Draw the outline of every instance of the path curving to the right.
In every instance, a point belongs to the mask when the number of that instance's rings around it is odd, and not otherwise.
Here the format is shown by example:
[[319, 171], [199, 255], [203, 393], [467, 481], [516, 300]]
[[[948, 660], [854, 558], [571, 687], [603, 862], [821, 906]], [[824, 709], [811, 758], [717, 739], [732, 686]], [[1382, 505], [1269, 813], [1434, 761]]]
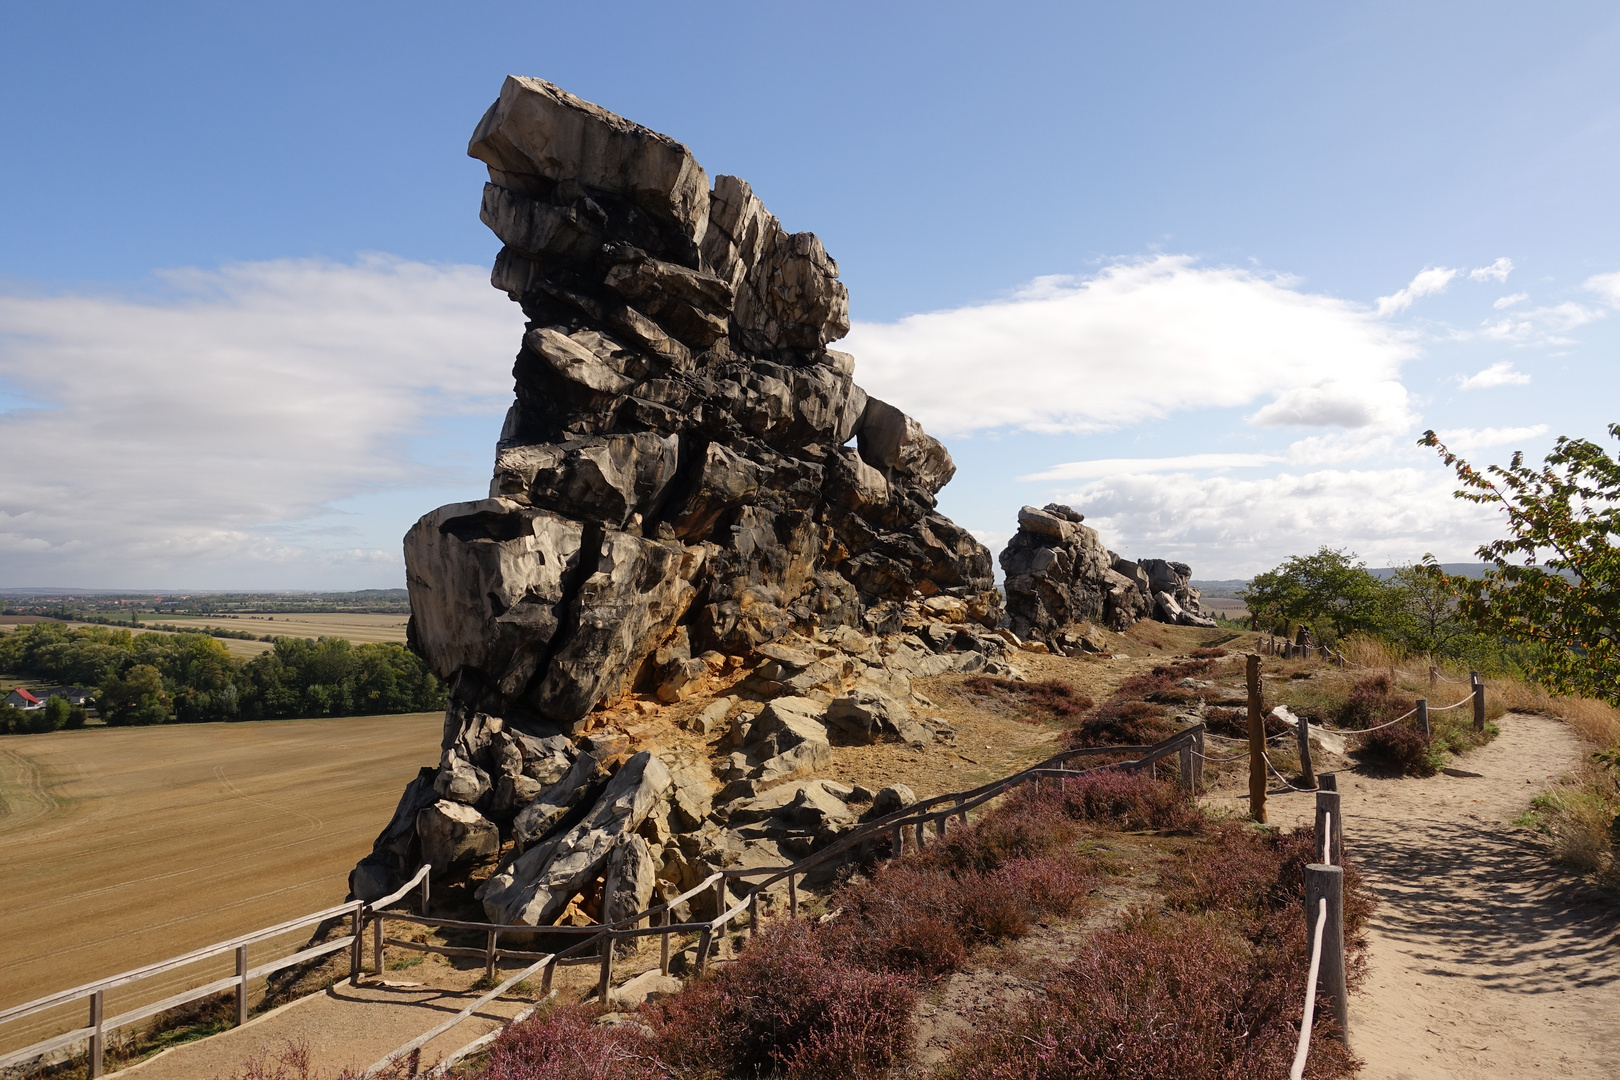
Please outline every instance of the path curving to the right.
[[[1350, 1009], [1352, 1049], [1366, 1062], [1362, 1080], [1498, 1080], [1620, 1078], [1620, 904], [1551, 865], [1533, 834], [1512, 824], [1536, 795], [1577, 762], [1583, 749], [1565, 723], [1535, 715], [1509, 714], [1500, 721], [1501, 737], [1453, 763], [1479, 777], [1385, 778], [1345, 772], [1339, 777], [1347, 850], [1381, 900], [1369, 933], [1369, 977]], [[1272, 820], [1285, 824], [1303, 822], [1311, 796], [1272, 799]]]

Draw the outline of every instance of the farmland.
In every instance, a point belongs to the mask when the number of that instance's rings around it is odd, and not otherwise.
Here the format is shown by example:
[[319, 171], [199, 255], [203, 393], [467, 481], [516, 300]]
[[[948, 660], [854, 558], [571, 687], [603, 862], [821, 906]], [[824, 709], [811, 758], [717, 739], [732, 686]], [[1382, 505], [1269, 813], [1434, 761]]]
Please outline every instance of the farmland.
[[[443, 717], [434, 713], [64, 732], [8, 738], [0, 748], [0, 908], [8, 914], [0, 942], [0, 1008], [342, 901], [348, 871], [392, 811], [403, 783], [419, 765], [430, 764]], [[17, 1024], [0, 1034], [0, 1047], [26, 1042], [33, 1031]], [[138, 991], [144, 1001], [171, 989], [155, 979]]]

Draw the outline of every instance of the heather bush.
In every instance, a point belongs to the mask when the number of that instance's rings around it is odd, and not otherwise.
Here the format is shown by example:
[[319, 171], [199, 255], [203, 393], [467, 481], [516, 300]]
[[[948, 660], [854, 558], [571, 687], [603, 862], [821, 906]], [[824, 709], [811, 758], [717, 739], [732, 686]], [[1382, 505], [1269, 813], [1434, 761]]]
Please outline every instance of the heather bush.
[[484, 1064], [463, 1080], [651, 1080], [668, 1076], [668, 1072], [657, 1059], [653, 1042], [640, 1025], [593, 1026], [594, 1014], [588, 1008], [562, 1007], [505, 1028], [492, 1046]]
[[[1300, 828], [1287, 833], [1263, 832], [1245, 825], [1230, 822], [1212, 826], [1204, 840], [1184, 857], [1167, 864], [1160, 875], [1167, 906], [1190, 913], [1223, 913], [1248, 926], [1251, 937], [1260, 938], [1297, 934], [1302, 921], [1305, 865], [1320, 861], [1313, 828]], [[1354, 863], [1345, 864], [1344, 913], [1346, 940], [1357, 943], [1376, 903]]]
[[1124, 829], [1180, 829], [1200, 827], [1204, 819], [1185, 790], [1172, 781], [1158, 779], [1150, 775], [1129, 773], [1122, 770], [1099, 770], [1067, 781], [1060, 790], [1025, 794], [1025, 800], [1053, 801], [1064, 816], [1077, 820], [1110, 825]]
[[1022, 682], [989, 676], [978, 675], [966, 679], [963, 684], [964, 688], [974, 693], [1016, 698], [1036, 708], [1040, 714], [1033, 719], [1071, 719], [1092, 708], [1095, 701], [1065, 681], [1053, 680]]
[[1365, 729], [1394, 719], [1412, 710], [1416, 701], [1405, 696], [1395, 687], [1387, 674], [1380, 673], [1357, 680], [1353, 685], [1344, 703], [1338, 707], [1336, 719], [1342, 728]]
[[905, 978], [827, 957], [819, 931], [796, 919], [766, 926], [736, 961], [688, 986], [682, 993], [641, 1012], [656, 1025], [658, 1057], [680, 1075], [751, 1077], [778, 1073], [795, 1080], [816, 1080], [877, 1075], [905, 1058], [910, 1050], [915, 990]]
[[1445, 762], [1442, 752], [1418, 727], [1414, 718], [1372, 732], [1360, 738], [1356, 753], [1364, 760], [1382, 765], [1416, 777], [1433, 776]]
[[1118, 745], [1148, 745], [1158, 742], [1175, 732], [1162, 706], [1143, 701], [1115, 700], [1098, 707], [1091, 716], [1067, 733], [1067, 744], [1072, 748]]
[[[1137, 912], [1118, 928], [1095, 933], [1078, 959], [1049, 984], [1045, 995], [992, 1016], [951, 1055], [946, 1074], [961, 1080], [1237, 1080], [1287, 1075], [1297, 1038], [1294, 1019], [1302, 999], [1308, 962], [1296, 924], [1293, 949], [1257, 948], [1212, 917]], [[1313, 1039], [1310, 1076], [1321, 1078], [1348, 1077], [1356, 1063], [1340, 1044], [1319, 1036]], [[1319, 1012], [1318, 1024], [1325, 1035], [1328, 1018]]]
[[992, 877], [1022, 899], [1029, 910], [1055, 916], [1069, 916], [1079, 911], [1091, 886], [1093, 876], [1079, 859], [1069, 852], [1059, 855], [1016, 859], [1006, 863]]

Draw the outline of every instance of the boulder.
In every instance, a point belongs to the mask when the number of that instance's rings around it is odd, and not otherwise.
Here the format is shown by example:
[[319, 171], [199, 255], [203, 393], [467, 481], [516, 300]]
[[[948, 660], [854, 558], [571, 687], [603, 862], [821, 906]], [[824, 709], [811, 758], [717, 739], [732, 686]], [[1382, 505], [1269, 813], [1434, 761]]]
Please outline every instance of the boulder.
[[418, 813], [416, 827], [421, 843], [423, 861], [431, 865], [433, 878], [442, 878], [453, 871], [495, 855], [499, 850], [500, 840], [498, 827], [473, 808], [458, 802], [442, 799]]
[[476, 893], [490, 921], [508, 924], [549, 925], [583, 886], [600, 875], [611, 852], [628, 834], [633, 833], [666, 793], [672, 781], [666, 766], [649, 752], [643, 750], [621, 766], [589, 813], [578, 824], [559, 836], [528, 848], [502, 872], [490, 878]]
[[825, 713], [826, 724], [849, 742], [868, 744], [888, 739], [893, 739], [909, 743], [926, 743], [932, 741], [932, 731], [914, 721], [908, 708], [900, 701], [872, 690], [858, 690], [833, 699]]

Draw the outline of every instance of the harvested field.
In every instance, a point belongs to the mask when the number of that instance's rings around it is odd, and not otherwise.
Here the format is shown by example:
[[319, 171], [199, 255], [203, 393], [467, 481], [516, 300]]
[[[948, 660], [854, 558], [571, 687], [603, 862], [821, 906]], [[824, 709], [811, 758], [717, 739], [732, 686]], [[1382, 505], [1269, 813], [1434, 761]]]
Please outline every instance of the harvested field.
[[[0, 904], [7, 917], [0, 935], [0, 1008], [341, 902], [348, 872], [392, 812], [404, 780], [434, 756], [443, 717], [431, 714], [71, 731], [7, 738], [0, 746]], [[155, 978], [125, 996], [109, 995], [108, 1012], [170, 993], [199, 974], [194, 967], [170, 985]], [[0, 1048], [19, 1046], [49, 1033], [56, 1022], [44, 1017], [0, 1031]]]
[[243, 614], [228, 618], [213, 616], [163, 616], [153, 620], [178, 626], [213, 627], [251, 632], [255, 634], [315, 638], [324, 636], [344, 638], [356, 644], [405, 641], [408, 616], [398, 614], [338, 613], [309, 613], [263, 615]]

